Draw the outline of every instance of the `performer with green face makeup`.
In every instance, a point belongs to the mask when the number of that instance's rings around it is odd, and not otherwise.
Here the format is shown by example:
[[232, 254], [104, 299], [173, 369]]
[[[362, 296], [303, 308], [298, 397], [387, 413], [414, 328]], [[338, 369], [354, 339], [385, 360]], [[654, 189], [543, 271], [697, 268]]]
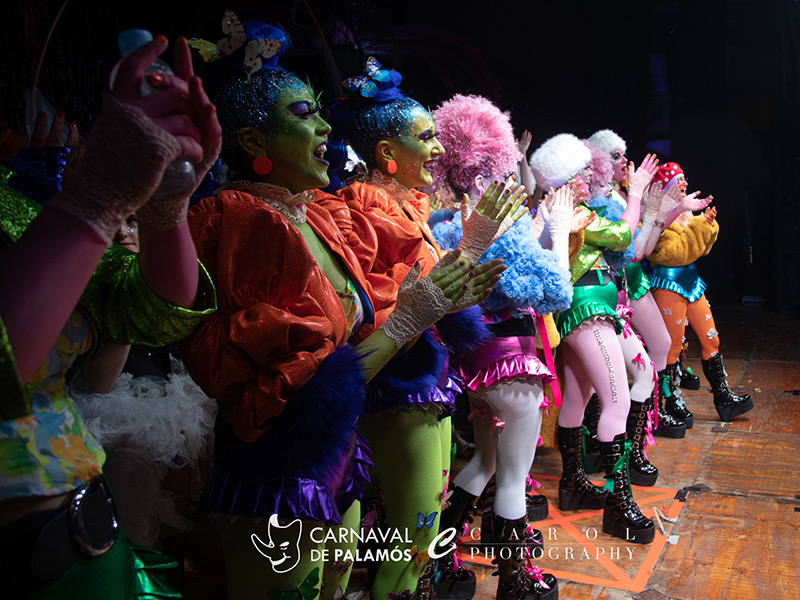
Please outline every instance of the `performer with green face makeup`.
[[[500, 259], [475, 268], [469, 292], [449, 315], [438, 322], [435, 335], [426, 334], [408, 352], [392, 361], [367, 388], [368, 417], [361, 421], [361, 429], [371, 442], [376, 470], [381, 485], [389, 527], [411, 532], [411, 541], [390, 544], [390, 548], [411, 551], [411, 561], [381, 563], [371, 590], [374, 599], [415, 595], [421, 599], [432, 597], [435, 572], [428, 558], [431, 543], [437, 535], [450, 472], [450, 422], [456, 387], [448, 374], [447, 351], [478, 343], [487, 335], [476, 304], [485, 299], [501, 271], [486, 284], [477, 274], [481, 268], [501, 269]], [[335, 137], [347, 140], [373, 172], [367, 182], [357, 182], [338, 192], [339, 200], [325, 201], [366, 270], [373, 289], [378, 323], [385, 312], [380, 304], [393, 297], [405, 274], [417, 263], [426, 274], [446, 254], [436, 243], [427, 222], [430, 210], [428, 195], [416, 189], [432, 184], [432, 167], [445, 150], [436, 138], [435, 124], [428, 110], [399, 91], [400, 74], [383, 68], [371, 57], [364, 75], [343, 82], [351, 97], [333, 105], [331, 115]], [[512, 217], [527, 196], [517, 187], [506, 189], [495, 181], [482, 197], [465, 228], [464, 241], [457, 250], [475, 264], [487, 247], [511, 225]], [[436, 589], [440, 597], [453, 598], [455, 584], [468, 590], [474, 585], [474, 574], [461, 568], [455, 577]], [[378, 234], [373, 243], [363, 233], [365, 228]]]
[[[257, 21], [242, 23], [228, 10], [223, 25], [242, 46], [223, 61], [245, 65], [215, 95], [223, 133], [223, 157], [233, 175], [214, 197], [205, 198], [190, 212], [189, 223], [197, 248], [218, 285], [220, 311], [202, 322], [180, 349], [191, 375], [221, 407], [215, 430], [213, 462], [199, 510], [215, 515], [226, 558], [229, 599], [274, 598], [300, 593], [307, 600], [318, 597], [320, 578], [325, 599], [345, 590], [353, 562], [342, 552], [355, 549], [355, 540], [340, 541], [359, 525], [361, 493], [371, 464], [365, 442], [357, 433], [356, 422], [364, 410], [364, 385], [402, 347], [436, 321], [464, 294], [470, 267], [456, 255], [419, 280], [419, 269], [410, 272], [380, 328], [375, 328], [372, 287], [329, 213], [315, 202], [315, 189], [328, 184], [324, 154], [330, 127], [321, 117], [315, 97], [297, 76], [276, 66], [276, 59], [289, 43], [283, 31]], [[209, 59], [229, 55], [229, 46], [192, 40]], [[338, 543], [326, 548], [323, 537], [333, 527]]]

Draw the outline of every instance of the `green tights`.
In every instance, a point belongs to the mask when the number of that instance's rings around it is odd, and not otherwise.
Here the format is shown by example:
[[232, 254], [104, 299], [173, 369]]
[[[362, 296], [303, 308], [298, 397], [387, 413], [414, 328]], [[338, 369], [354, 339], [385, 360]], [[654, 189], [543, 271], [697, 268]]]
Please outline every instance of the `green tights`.
[[[224, 515], [215, 520], [222, 541], [226, 564], [229, 600], [264, 600], [271, 590], [294, 590], [304, 582], [312, 570], [319, 569], [318, 574], [323, 581], [321, 599], [331, 600], [339, 586], [345, 592], [352, 570], [352, 563], [346, 568], [332, 569], [334, 561], [343, 562], [344, 553], [355, 554], [357, 539], [350, 543], [350, 536], [345, 536], [344, 543], [339, 543], [340, 538], [338, 534], [335, 541], [322, 542], [329, 530], [339, 532], [341, 528], [360, 531], [360, 502], [356, 501], [342, 516], [343, 525], [330, 527], [318, 522], [303, 522], [300, 540], [300, 562], [287, 573], [275, 573], [268, 559], [257, 551], [250, 536], [255, 533], [262, 541], [267, 542], [267, 519], [232, 518]], [[281, 525], [286, 525], [287, 521], [281, 520]], [[326, 554], [329, 560], [323, 560]]]
[[[438, 533], [443, 490], [450, 468], [451, 418], [439, 420], [436, 410], [400, 411], [396, 412], [387, 411], [359, 420], [359, 426], [370, 444], [372, 456], [383, 493], [384, 503], [391, 532], [399, 530], [403, 539], [411, 539], [411, 543], [395, 541], [387, 545], [390, 552], [396, 548], [402, 551], [409, 550], [416, 544], [419, 552], [425, 552]], [[399, 594], [407, 589], [413, 594], [427, 559], [416, 562], [412, 557], [411, 561], [383, 561], [379, 567], [371, 592], [372, 600], [387, 600], [389, 593]], [[426, 521], [418, 527], [420, 519]], [[430, 518], [435, 512], [435, 519]]]

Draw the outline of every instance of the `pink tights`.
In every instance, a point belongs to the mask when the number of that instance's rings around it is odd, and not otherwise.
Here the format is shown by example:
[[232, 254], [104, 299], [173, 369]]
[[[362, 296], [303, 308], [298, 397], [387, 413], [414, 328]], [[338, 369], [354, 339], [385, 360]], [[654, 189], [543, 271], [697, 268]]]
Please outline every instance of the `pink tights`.
[[583, 323], [567, 335], [562, 346], [564, 357], [564, 381], [563, 402], [558, 419], [559, 426], [569, 428], [581, 426], [586, 404], [592, 393], [592, 389], [596, 390], [601, 404], [601, 413], [597, 435], [600, 442], [611, 442], [617, 434], [626, 432], [626, 424], [631, 398], [628, 387], [625, 358], [620, 341], [611, 322], [604, 320], [594, 320]]

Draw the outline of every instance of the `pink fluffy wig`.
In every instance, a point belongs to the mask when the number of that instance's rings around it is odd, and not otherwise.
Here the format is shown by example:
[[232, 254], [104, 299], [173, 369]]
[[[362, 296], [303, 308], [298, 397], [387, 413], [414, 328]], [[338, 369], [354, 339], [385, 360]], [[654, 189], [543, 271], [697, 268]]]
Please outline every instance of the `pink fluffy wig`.
[[591, 157], [590, 166], [593, 172], [590, 184], [590, 191], [592, 198], [600, 194], [602, 189], [610, 183], [613, 177], [614, 164], [609, 153], [586, 139], [581, 140], [584, 144], [591, 152]]
[[447, 152], [437, 161], [433, 174], [435, 188], [449, 187], [458, 195], [467, 193], [474, 177], [479, 174], [492, 178], [503, 179], [515, 171], [517, 163], [522, 157], [518, 149], [508, 113], [502, 111], [488, 99], [478, 96], [457, 95], [445, 102], [433, 112], [438, 138]]

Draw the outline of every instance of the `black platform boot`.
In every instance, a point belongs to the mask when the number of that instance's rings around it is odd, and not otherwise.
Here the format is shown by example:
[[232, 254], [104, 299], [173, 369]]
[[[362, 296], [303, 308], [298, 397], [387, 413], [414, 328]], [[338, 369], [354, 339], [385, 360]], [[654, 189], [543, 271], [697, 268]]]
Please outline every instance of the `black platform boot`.
[[535, 567], [530, 567], [526, 550], [530, 550], [525, 516], [515, 520], [508, 520], [496, 515], [494, 515], [494, 528], [500, 543], [496, 548], [493, 563], [497, 565], [498, 586], [495, 600], [556, 600], [558, 596], [558, 583], [554, 575], [543, 573]]
[[666, 365], [665, 371], [667, 375], [670, 395], [666, 396], [665, 409], [676, 421], [683, 421], [688, 429], [693, 428], [693, 415], [689, 410], [684, 402], [680, 388], [682, 380], [680, 372], [680, 362]]
[[[431, 562], [434, 566], [434, 585], [435, 597], [439, 600], [468, 600], [474, 597], [476, 590], [476, 578], [474, 572], [466, 568], [456, 559], [455, 550], [446, 556]], [[464, 524], [471, 523], [476, 512], [475, 502], [477, 498], [462, 488], [454, 486], [453, 493], [448, 500], [450, 504], [441, 514], [440, 523], [440, 532], [452, 527], [456, 529], [458, 537], [462, 535]]]
[[685, 437], [686, 431], [686, 424], [682, 421], [676, 420], [666, 409], [666, 400], [672, 396], [672, 383], [666, 369], [658, 373], [658, 426], [653, 433], [657, 436], [672, 438], [681, 438]]
[[605, 504], [607, 491], [593, 485], [586, 476], [583, 466], [583, 427], [565, 428], [558, 425], [557, 430], [558, 447], [562, 457], [563, 471], [559, 484], [559, 509], [563, 511], [585, 509], [595, 509], [602, 508]]
[[[494, 503], [497, 483], [495, 474], [490, 479], [481, 497], [483, 508], [481, 519], [481, 545], [493, 545], [497, 541], [494, 535]], [[533, 502], [529, 502], [530, 497], [526, 492], [527, 521], [546, 519], [549, 513], [547, 503], [547, 499], [543, 496], [535, 496], [535, 498], [541, 498], [544, 502], [544, 510], [541, 509], [541, 501], [537, 500]], [[533, 529], [532, 539], [534, 544], [541, 548], [543, 553], [544, 546], [543, 535], [538, 529]], [[531, 517], [532, 508], [536, 519]]]
[[599, 398], [595, 392], [588, 402], [585, 409], [584, 416], [584, 424], [586, 428], [584, 432], [584, 446], [585, 450], [584, 469], [586, 473], [598, 473], [602, 472], [602, 462], [599, 455], [599, 442], [597, 439], [597, 429], [600, 417], [600, 403]]
[[678, 365], [680, 380], [680, 387], [684, 389], [693, 390], [700, 390], [700, 378], [694, 374], [691, 368], [685, 366], [686, 353], [685, 349], [679, 353]]
[[714, 404], [721, 421], [730, 421], [736, 417], [753, 409], [754, 405], [752, 398], [747, 394], [739, 396], [732, 393], [729, 388], [726, 378], [727, 374], [724, 368], [723, 361], [721, 354], [717, 354], [708, 360], [703, 360], [702, 365], [705, 376], [711, 385], [714, 396]]
[[631, 483], [642, 486], [654, 486], [658, 477], [658, 469], [644, 456], [648, 402], [641, 403], [632, 400], [627, 422], [627, 433], [632, 445], [630, 457], [630, 469], [629, 473]]
[[655, 525], [651, 520], [643, 516], [632, 495], [629, 479], [629, 463], [627, 454], [631, 451], [626, 448], [626, 435], [623, 433], [616, 436], [612, 442], [600, 442], [600, 449], [607, 480], [611, 479], [613, 483], [613, 491], [606, 497], [603, 519], [603, 531], [609, 534], [627, 541], [644, 544], [653, 542], [655, 535]]

